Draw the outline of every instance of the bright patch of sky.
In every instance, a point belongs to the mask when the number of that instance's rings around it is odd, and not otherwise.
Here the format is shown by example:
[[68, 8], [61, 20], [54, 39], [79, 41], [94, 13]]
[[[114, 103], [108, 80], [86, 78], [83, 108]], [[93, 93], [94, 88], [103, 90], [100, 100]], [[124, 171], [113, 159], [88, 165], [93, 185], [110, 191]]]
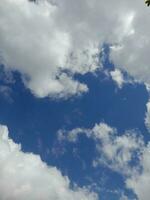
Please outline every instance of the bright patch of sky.
[[149, 26], [150, 10], [144, 5], [144, 1], [138, 0], [136, 2], [115, 0], [109, 3], [103, 0], [95, 0], [91, 1], [85, 0], [39, 0], [35, 1], [21, 0], [0, 0], [0, 7], [0, 178], [0, 199], [5, 200], [80, 200], [149, 200], [150, 170], [150, 110], [149, 89], [150, 80], [149, 72], [150, 30]]

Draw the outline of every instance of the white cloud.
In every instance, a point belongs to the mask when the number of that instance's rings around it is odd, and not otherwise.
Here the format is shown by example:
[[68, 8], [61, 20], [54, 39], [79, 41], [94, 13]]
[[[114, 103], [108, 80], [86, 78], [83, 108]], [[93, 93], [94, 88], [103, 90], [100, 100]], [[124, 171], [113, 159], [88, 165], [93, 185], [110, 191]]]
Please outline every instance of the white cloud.
[[114, 81], [115, 83], [116, 81], [116, 85], [117, 84], [119, 88], [122, 88], [124, 82], [124, 78], [122, 72], [120, 70], [116, 69], [115, 70], [110, 72], [110, 74], [112, 78]]
[[149, 185], [150, 187], [150, 142], [146, 148], [145, 146], [145, 149], [141, 157], [140, 164], [141, 170], [136, 170], [136, 173], [132, 174], [132, 176], [131, 177], [127, 179], [126, 183], [129, 188], [133, 190], [138, 197], [139, 200], [149, 200], [150, 192]]
[[[137, 79], [145, 82], [150, 83], [149, 73], [150, 73], [149, 61], [150, 41], [149, 34], [150, 36], [149, 19], [150, 15], [149, 12], [149, 8], [146, 7], [144, 1], [138, 0], [135, 2], [129, 0], [125, 1], [113, 0], [114, 1], [95, 0], [90, 2], [86, 0], [84, 1], [79, 0], [75, 1], [70, 1], [66, 0], [62, 1], [56, 0], [57, 3], [61, 5], [61, 11], [59, 16], [66, 16], [60, 20], [70, 25], [74, 24], [73, 28], [69, 25], [74, 41], [75, 39], [76, 45], [74, 46], [80, 47], [80, 43], [82, 44], [87, 41], [89, 41], [94, 44], [99, 42], [100, 46], [105, 42], [112, 44], [113, 48], [111, 50], [111, 58], [112, 60], [118, 68], [122, 68]], [[74, 37], [78, 30], [78, 37]]]
[[117, 67], [122, 68], [127, 71], [130, 75], [134, 76], [137, 80], [143, 81], [149, 84], [150, 84], [150, 80], [149, 76], [150, 70], [149, 60], [150, 40], [149, 36], [150, 34], [150, 29], [148, 25], [149, 23], [149, 9], [144, 5], [144, 1], [137, 0], [134, 5], [134, 7], [131, 6], [131, 10], [133, 11], [126, 20], [126, 24], [124, 28], [128, 33], [123, 36], [120, 40], [116, 41], [116, 45], [112, 48], [111, 53], [111, 57]]
[[[127, 174], [129, 175], [132, 170], [130, 164], [134, 157], [138, 160], [138, 156], [141, 152], [143, 146], [143, 142], [140, 137], [136, 137], [138, 136], [133, 132], [128, 131], [121, 136], [118, 136], [116, 131], [115, 133], [112, 128], [112, 131], [107, 133], [107, 135], [99, 138], [97, 138], [96, 143], [97, 150], [99, 154], [99, 156], [94, 160], [93, 165], [96, 166], [100, 164], [104, 164], [110, 168], [123, 174]], [[95, 125], [97, 126], [97, 133], [101, 133], [103, 128], [99, 125]]]
[[76, 142], [79, 137], [80, 134], [84, 134], [89, 138], [91, 138], [95, 140], [96, 147], [98, 155], [98, 157], [97, 158], [93, 160], [93, 166], [97, 166], [100, 164], [104, 164], [110, 168], [116, 171], [129, 175], [131, 171], [130, 164], [134, 157], [138, 159], [138, 157], [142, 150], [144, 145], [143, 141], [141, 137], [136, 135], [133, 131], [128, 131], [121, 136], [118, 136], [117, 133], [116, 129], [109, 127], [107, 124], [103, 123], [99, 123], [101, 124], [97, 124], [91, 129], [77, 128], [72, 130], [68, 132], [61, 130], [58, 133], [58, 137], [60, 141], [62, 140], [66, 140], [70, 142]]
[[[97, 54], [98, 50], [96, 46], [93, 46], [92, 41], [80, 48], [72, 53], [74, 47], [72, 43], [72, 36], [69, 29], [65, 27], [65, 23], [62, 27], [59, 23], [60, 19], [57, 18], [60, 11], [58, 7], [49, 3], [46, 1], [42, 1], [37, 4], [32, 3], [26, 0], [2, 0], [0, 3], [0, 41], [1, 45], [0, 49], [2, 60], [6, 66], [13, 70], [17, 70], [21, 72], [24, 83], [37, 97], [54, 96], [64, 97], [88, 91], [85, 85], [78, 82], [73, 79], [71, 74], [76, 72], [83, 73], [90, 70], [95, 69], [94, 63], [97, 60], [93, 56]], [[70, 70], [70, 75], [63, 72], [65, 70]], [[81, 60], [77, 58], [81, 56]], [[64, 16], [60, 17], [64, 19]]]
[[[134, 132], [127, 132], [121, 136], [118, 136], [116, 130], [103, 123], [95, 125], [92, 129], [76, 128], [71, 131], [67, 132], [63, 131], [58, 131], [61, 136], [60, 140], [67, 140], [70, 142], [76, 142], [78, 139], [80, 134], [85, 134], [89, 138], [95, 139], [95, 143], [97, 150], [98, 156], [94, 163], [96, 166], [100, 164], [104, 164], [109, 167], [109, 168], [118, 172], [123, 176], [127, 188], [132, 190], [137, 196], [137, 200], [149, 200], [150, 192], [149, 188], [150, 184], [150, 141], [148, 144], [144, 144], [142, 137]], [[124, 194], [120, 199], [129, 199]]]
[[25, 199], [34, 200], [80, 200], [78, 199], [85, 200], [96, 200], [97, 198], [96, 194], [91, 192], [91, 193], [85, 188], [81, 188], [77, 187], [70, 189], [70, 182], [68, 178], [63, 176], [57, 168], [48, 166], [43, 162], [41, 161], [40, 157], [31, 153], [25, 153], [21, 151], [21, 146], [13, 142], [8, 136], [8, 130], [6, 126], [0, 126], [0, 186], [0, 199], [6, 200], [27, 200]]
[[[36, 4], [25, 0], [0, 0], [0, 49], [2, 61], [6, 66], [12, 70], [17, 70], [21, 73], [25, 84], [36, 96], [41, 97], [49, 96], [58, 97], [67, 97], [76, 94], [80, 94], [87, 91], [87, 86], [74, 80], [72, 76], [76, 73], [82, 74], [93, 71], [101, 65], [98, 61], [99, 48], [106, 42], [112, 44], [111, 53], [111, 58], [119, 68], [122, 68], [137, 78], [148, 83], [150, 82], [149, 75], [149, 62], [148, 55], [150, 43], [149, 35], [150, 31], [149, 24], [149, 11], [141, 0], [137, 0], [136, 3], [128, 0], [124, 1], [115, 0], [111, 2], [102, 0], [94, 0], [90, 2], [86, 0], [61, 0], [50, 0], [49, 1], [38, 0]], [[70, 75], [69, 75], [61, 71], [68, 70]]]
[[[82, 129], [78, 128], [73, 130], [69, 132], [61, 132], [61, 138], [64, 140], [69, 140], [70, 142], [74, 142], [78, 139], [80, 134], [84, 134], [88, 137], [95, 139], [95, 144], [97, 148], [98, 156], [94, 163], [96, 167], [100, 164], [106, 164], [109, 168], [118, 172], [122, 175], [125, 181], [125, 184], [127, 188], [132, 190], [136, 195], [138, 200], [149, 200], [150, 192], [149, 188], [150, 184], [150, 141], [148, 144], [144, 144], [142, 137], [133, 132], [128, 131], [124, 134], [122, 136], [118, 136], [116, 130], [103, 123], [95, 125], [92, 129]], [[128, 199], [128, 196], [123, 195], [120, 199]]]
[[[21, 151], [21, 146], [13, 142], [8, 136], [8, 130], [6, 126], [0, 126], [0, 199], [17, 200], [21, 199], [23, 200], [27, 199], [34, 200], [42, 199], [46, 200], [50, 199], [55, 200], [79, 200], [77, 199], [86, 200], [96, 200], [97, 198], [96, 194], [88, 191], [86, 188], [80, 188], [76, 186], [71, 189], [70, 186], [70, 182], [68, 178], [63, 176], [57, 168], [48, 166], [43, 162], [41, 161], [40, 157], [31, 153], [25, 153]], [[109, 164], [111, 169], [116, 170], [124, 176], [126, 182], [126, 186], [134, 191], [139, 200], [148, 200], [150, 194], [149, 190], [150, 178], [150, 144], [144, 146], [144, 144], [141, 137], [129, 132], [121, 136], [116, 135], [116, 130], [103, 123], [93, 126], [93, 129], [76, 129], [68, 134], [67, 138], [62, 133], [60, 140], [65, 139], [71, 138], [69, 141], [75, 142], [78, 138], [76, 135], [83, 133], [95, 140], [98, 152], [102, 155], [103, 162], [105, 158], [105, 164]], [[134, 153], [137, 153], [138, 159], [135, 164], [131, 167], [129, 162], [136, 158]], [[102, 159], [99, 163], [97, 159], [97, 164], [98, 164], [102, 163]]]

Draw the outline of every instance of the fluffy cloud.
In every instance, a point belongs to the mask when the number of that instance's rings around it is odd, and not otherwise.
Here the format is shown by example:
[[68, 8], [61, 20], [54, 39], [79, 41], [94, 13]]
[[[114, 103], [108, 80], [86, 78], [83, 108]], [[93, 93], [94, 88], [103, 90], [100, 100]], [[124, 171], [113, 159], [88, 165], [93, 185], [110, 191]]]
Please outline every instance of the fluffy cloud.
[[137, 0], [134, 5], [134, 7], [130, 7], [132, 11], [131, 13], [126, 20], [126, 30], [128, 30], [128, 34], [127, 34], [119, 40], [118, 41], [112, 48], [111, 53], [111, 57], [116, 66], [125, 70], [137, 79], [141, 81], [143, 81], [149, 84], [150, 84], [150, 80], [149, 76], [150, 68], [149, 61], [150, 39], [149, 37], [150, 33], [150, 29], [148, 25], [149, 23], [149, 16], [150, 18], [149, 9], [144, 5], [144, 1], [141, 1]]
[[71, 74], [67, 76], [67, 73], [63, 72], [66, 69], [68, 56], [70, 54], [71, 46], [70, 35], [65, 29], [58, 26], [56, 16], [58, 11], [57, 7], [46, 2], [41, 3], [37, 4], [30, 2], [26, 0], [2, 0], [0, 3], [0, 41], [1, 45], [0, 50], [2, 59], [1, 62], [3, 62], [7, 68], [14, 70], [18, 70], [22, 75], [23, 80], [26, 86], [31, 89], [34, 94], [39, 97], [49, 96], [50, 95], [55, 96], [59, 95], [60, 97], [70, 95], [79, 94], [83, 92], [87, 91], [87, 87], [84, 85], [74, 80], [73, 79]]
[[[95, 0], [89, 3], [87, 0], [82, 1], [80, 0], [74, 1], [70, 1], [66, 0], [62, 1], [56, 0], [56, 1], [61, 7], [61, 13], [67, 13], [66, 17], [61, 19], [68, 24], [74, 22], [74, 27], [70, 28], [72, 32], [73, 38], [78, 46], [80, 41], [84, 42], [89, 41], [94, 44], [100, 44], [100, 46], [105, 42], [109, 43], [112, 47], [110, 52], [110, 56], [117, 68], [122, 68], [126, 71], [132, 75], [137, 79], [145, 82], [150, 84], [149, 71], [150, 73], [149, 61], [150, 41], [149, 34], [150, 36], [149, 19], [150, 15], [149, 13], [149, 9], [145, 6], [144, 1], [138, 0], [135, 2], [129, 1], [131, 0], [123, 1], [115, 0], [111, 2], [102, 0]], [[78, 38], [74, 37], [74, 33], [76, 33], [76, 27], [78, 27], [79, 36]], [[81, 24], [81, 26], [78, 25]]]
[[96, 194], [90, 192], [85, 188], [80, 188], [76, 187], [71, 189], [69, 185], [70, 185], [68, 177], [63, 177], [60, 171], [54, 167], [47, 166], [46, 164], [41, 161], [40, 157], [31, 153], [25, 153], [21, 151], [21, 146], [13, 142], [8, 136], [8, 130], [6, 126], [0, 126], [0, 186], [0, 199], [6, 200], [27, 200], [25, 199], [34, 200], [77, 200], [96, 200], [97, 198]]
[[[65, 16], [61, 19], [62, 24], [68, 24], [72, 34], [71, 35], [76, 44], [74, 45], [75, 49], [84, 44], [86, 48], [87, 41], [93, 44], [100, 44], [100, 46], [105, 42], [106, 42], [112, 45], [111, 49], [110, 54], [112, 60], [118, 68], [122, 68], [126, 71], [132, 75], [137, 79], [145, 82], [150, 83], [149, 73], [150, 73], [149, 61], [150, 41], [149, 34], [150, 36], [149, 20], [150, 16], [149, 12], [149, 8], [145, 7], [144, 1], [138, 0], [135, 2], [129, 1], [131, 0], [123, 1], [115, 0], [111, 2], [102, 0], [99, 1], [97, 0], [90, 2], [86, 0], [83, 1], [79, 0], [75, 1], [71, 0], [64, 0], [60, 2], [59, 0], [55, 0], [56, 4], [60, 5], [60, 12], [59, 16]], [[72, 27], [72, 23], [75, 25]]]
[[98, 56], [101, 47], [105, 41], [112, 45], [111, 52], [111, 58], [119, 68], [124, 68], [132, 75], [141, 80], [149, 83], [149, 61], [148, 56], [150, 39], [149, 38], [150, 29], [149, 28], [149, 11], [145, 6], [143, 1], [137, 0], [136, 3], [131, 1], [123, 1], [115, 0], [112, 2], [101, 0], [94, 0], [90, 2], [86, 0], [61, 0], [37, 0], [37, 4], [26, 0], [0, 0], [0, 43], [1, 61], [8, 68], [19, 71], [26, 86], [38, 97], [52, 96], [61, 97], [67, 97], [76, 94], [80, 94], [88, 90], [87, 86], [74, 80], [73, 75], [77, 73], [83, 74], [87, 72], [91, 72], [100, 67]]
[[143, 145], [144, 145], [142, 138], [131, 131], [128, 131], [121, 136], [118, 136], [117, 133], [116, 129], [109, 127], [107, 124], [103, 123], [99, 123], [101, 124], [96, 124], [92, 129], [88, 129], [78, 128], [72, 130], [68, 132], [61, 130], [58, 133], [58, 137], [59, 141], [66, 140], [70, 142], [76, 142], [79, 137], [80, 134], [85, 134], [88, 138], [92, 138], [95, 142], [98, 155], [98, 156], [93, 162], [93, 166], [97, 166], [100, 164], [104, 164], [110, 168], [116, 171], [129, 175], [131, 171], [131, 166], [130, 164], [133, 159], [138, 159], [138, 157], [143, 149]]
[[[63, 131], [59, 131], [59, 141], [66, 140], [72, 142], [76, 142], [81, 134], [85, 134], [89, 138], [91, 138], [95, 140], [96, 147], [99, 154], [97, 158], [94, 163], [96, 167], [100, 164], [104, 164], [113, 170], [117, 171], [124, 177], [125, 183], [127, 188], [131, 189], [137, 196], [137, 200], [149, 200], [150, 192], [149, 188], [150, 182], [150, 143], [144, 144], [142, 137], [138, 135], [133, 132], [127, 132], [121, 136], [118, 136], [116, 130], [103, 123], [95, 125], [92, 129], [87, 129], [79, 128], [72, 130], [68, 132]], [[123, 195], [121, 199], [128, 199], [128, 197]]]

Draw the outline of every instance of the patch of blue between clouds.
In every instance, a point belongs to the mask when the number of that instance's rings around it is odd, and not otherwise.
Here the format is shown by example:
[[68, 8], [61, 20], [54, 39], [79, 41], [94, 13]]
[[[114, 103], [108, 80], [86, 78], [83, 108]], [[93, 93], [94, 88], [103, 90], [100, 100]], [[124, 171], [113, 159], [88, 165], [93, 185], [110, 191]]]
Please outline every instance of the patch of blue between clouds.
[[[8, 81], [3, 71], [3, 67], [0, 68], [0, 85], [9, 87], [11, 90], [10, 94], [11, 101], [5, 97], [0, 92], [0, 123], [9, 126], [10, 136], [16, 143], [21, 143], [23, 151], [28, 152], [32, 152], [40, 155], [43, 161], [60, 169], [64, 175], [68, 175], [71, 180], [80, 186], [87, 185], [91, 185], [95, 191], [99, 192], [101, 200], [115, 199], [119, 199], [123, 190], [130, 200], [134, 198], [134, 194], [129, 190], [125, 189], [124, 184], [124, 179], [118, 174], [103, 166], [96, 168], [92, 168], [92, 160], [96, 157], [95, 144], [92, 140], [88, 139], [84, 136], [80, 136], [80, 140], [75, 144], [68, 144], [66, 145], [57, 143], [57, 131], [61, 129], [70, 130], [78, 127], [91, 128], [97, 123], [104, 122], [108, 124], [109, 126], [117, 128], [119, 135], [123, 134], [125, 130], [129, 130], [136, 129], [144, 134], [145, 141], [149, 140], [149, 135], [145, 127], [144, 122], [146, 108], [146, 104], [148, 100], [148, 94], [144, 85], [139, 83], [132, 84], [127, 82], [122, 89], [118, 89], [113, 80], [105, 74], [105, 70], [109, 71], [114, 69], [114, 65], [109, 60], [109, 49], [108, 45], [104, 45], [103, 60], [104, 70], [97, 71], [95, 74], [88, 73], [84, 76], [76, 75], [75, 79], [87, 84], [89, 89], [89, 92], [79, 97], [73, 97], [67, 100], [53, 100], [48, 98], [40, 99], [33, 96], [28, 89], [25, 88], [21, 80], [20, 74], [16, 72], [13, 73], [13, 83]], [[127, 77], [126, 73], [123, 74]]]

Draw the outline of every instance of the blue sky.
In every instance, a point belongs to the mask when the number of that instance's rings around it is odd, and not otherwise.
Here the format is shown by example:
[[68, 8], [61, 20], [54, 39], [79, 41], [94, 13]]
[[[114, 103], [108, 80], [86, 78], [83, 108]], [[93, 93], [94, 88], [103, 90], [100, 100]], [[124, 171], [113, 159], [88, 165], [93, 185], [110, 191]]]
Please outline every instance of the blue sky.
[[[2, 124], [6, 124], [9, 128], [11, 138], [16, 142], [21, 144], [24, 152], [32, 152], [40, 155], [43, 161], [50, 165], [55, 166], [61, 170], [63, 174], [69, 176], [72, 182], [74, 182], [81, 186], [90, 185], [99, 193], [101, 199], [119, 199], [121, 194], [125, 192], [132, 197], [133, 193], [124, 188], [124, 178], [119, 174], [102, 165], [95, 169], [92, 166], [92, 161], [96, 154], [94, 142], [82, 136], [77, 144], [60, 144], [57, 140], [57, 132], [61, 129], [71, 130], [77, 127], [91, 128], [96, 123], [104, 122], [117, 129], [121, 135], [126, 130], [136, 129], [140, 132], [145, 133], [144, 136], [145, 140], [150, 139], [144, 122], [146, 110], [146, 104], [148, 100], [148, 93], [144, 85], [139, 83], [126, 83], [120, 90], [116, 83], [102, 71], [99, 71], [94, 74], [89, 74], [77, 77], [83, 82], [87, 84], [89, 88], [89, 92], [86, 94], [79, 97], [75, 97], [65, 100], [58, 100], [46, 98], [42, 99], [38, 99], [33, 96], [30, 91], [25, 88], [21, 80], [19, 73], [12, 73], [13, 79], [13, 83], [7, 83], [2, 67], [1, 69], [1, 86], [7, 86], [9, 89], [7, 96], [1, 93], [0, 104], [1, 111], [0, 122]], [[108, 71], [112, 65], [107, 58], [103, 65], [107, 63]]]
[[[128, 1], [118, 5], [118, 0], [113, 1], [123, 13], [119, 11], [113, 12], [108, 16], [107, 10], [103, 1], [91, 3], [96, 13], [96, 17], [93, 17], [93, 10], [86, 1], [82, 4], [81, 0], [72, 5], [66, 0], [62, 4], [57, 0], [53, 2], [49, 1], [44, 3], [40, 0], [35, 3], [24, 0], [19, 4], [19, 0], [6, 0], [6, 6], [3, 1], [0, 5], [0, 32], [0, 63], [0, 142], [0, 175], [2, 179], [0, 183], [0, 199], [5, 200], [23, 200], [27, 199], [32, 200], [65, 200], [148, 200], [150, 179], [149, 141], [150, 119], [149, 92], [149, 69], [147, 60], [149, 47], [145, 41], [150, 42], [147, 36], [150, 31], [141, 21], [144, 17], [139, 17], [145, 8], [143, 3], [141, 9], [141, 2], [137, 0], [136, 8]], [[4, 14], [13, 9], [16, 14], [11, 13], [8, 17]], [[94, 26], [99, 22], [101, 29]], [[79, 25], [78, 16], [81, 22], [83, 29]], [[68, 8], [73, 12], [65, 13]], [[120, 20], [116, 19], [116, 15], [120, 15]], [[138, 31], [145, 28], [145, 33]], [[146, 184], [144, 195], [142, 189]], [[92, 15], [87, 15], [90, 9]], [[150, 16], [146, 9], [146, 16]], [[112, 35], [106, 35], [111, 31]], [[74, 27], [70, 26], [74, 22]], [[138, 36], [140, 38], [136, 44]], [[97, 42], [98, 47], [94, 47]], [[9, 194], [5, 191], [9, 190]]]

